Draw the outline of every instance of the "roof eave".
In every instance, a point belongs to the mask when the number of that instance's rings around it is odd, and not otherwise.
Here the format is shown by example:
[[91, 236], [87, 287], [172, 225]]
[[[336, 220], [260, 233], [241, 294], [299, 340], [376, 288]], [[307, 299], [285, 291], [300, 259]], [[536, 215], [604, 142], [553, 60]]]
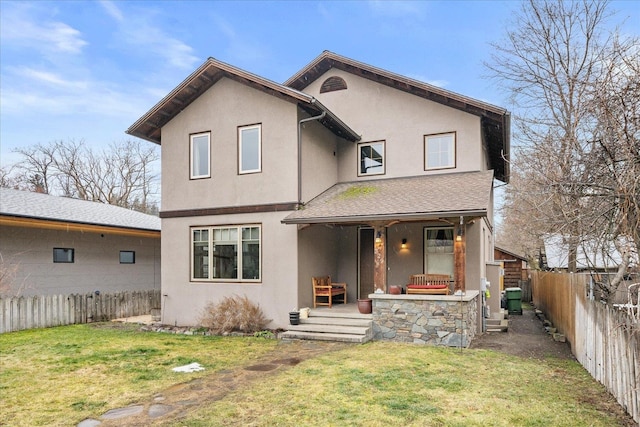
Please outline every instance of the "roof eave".
[[327, 217], [282, 219], [281, 223], [286, 224], [326, 224], [349, 223], [356, 224], [369, 223], [377, 221], [389, 221], [393, 220], [406, 221], [417, 221], [436, 220], [445, 217], [458, 217], [462, 216], [467, 217], [478, 217], [487, 216], [487, 209], [469, 210], [433, 212], [417, 213], [393, 214], [367, 215], [357, 216], [343, 216]]

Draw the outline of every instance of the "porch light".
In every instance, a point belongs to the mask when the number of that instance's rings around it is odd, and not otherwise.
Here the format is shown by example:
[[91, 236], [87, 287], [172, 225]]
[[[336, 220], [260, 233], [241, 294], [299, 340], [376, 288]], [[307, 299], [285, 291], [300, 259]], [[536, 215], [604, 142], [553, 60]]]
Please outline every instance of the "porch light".
[[462, 241], [463, 227], [463, 216], [460, 216], [460, 224], [458, 228], [456, 239], [457, 242], [461, 242]]
[[379, 230], [376, 235], [375, 243], [379, 244], [382, 243], [381, 233]]
[[406, 249], [407, 245], [407, 240], [408, 239], [404, 238], [403, 237], [401, 245], [401, 249]]

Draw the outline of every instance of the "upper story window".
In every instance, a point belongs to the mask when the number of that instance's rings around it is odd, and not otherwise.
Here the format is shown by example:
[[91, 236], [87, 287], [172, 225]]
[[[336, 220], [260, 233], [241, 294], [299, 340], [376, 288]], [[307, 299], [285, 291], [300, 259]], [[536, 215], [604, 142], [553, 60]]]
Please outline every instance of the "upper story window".
[[239, 172], [240, 174], [261, 172], [261, 125], [256, 125], [238, 127], [238, 134]]
[[74, 248], [53, 248], [53, 263], [74, 263]]
[[206, 227], [191, 228], [192, 249], [191, 262], [192, 269], [191, 278], [195, 281], [242, 281], [259, 282], [261, 278], [261, 225], [240, 225], [242, 226]]
[[425, 135], [424, 140], [424, 160], [425, 170], [435, 169], [452, 168], [456, 167], [456, 133], [454, 132], [430, 135]]
[[358, 176], [363, 176], [385, 174], [385, 168], [384, 160], [385, 152], [385, 141], [375, 141], [377, 142], [364, 143], [358, 144], [358, 159], [359, 163], [358, 168]]
[[190, 178], [193, 179], [209, 178], [211, 176], [210, 167], [210, 132], [194, 134], [190, 135]]

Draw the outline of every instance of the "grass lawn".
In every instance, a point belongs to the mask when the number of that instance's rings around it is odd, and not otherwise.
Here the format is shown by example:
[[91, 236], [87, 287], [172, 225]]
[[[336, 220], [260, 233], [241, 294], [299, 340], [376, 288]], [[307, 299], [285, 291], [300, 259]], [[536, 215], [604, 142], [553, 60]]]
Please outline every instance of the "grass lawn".
[[[456, 349], [374, 342], [324, 354], [284, 370], [265, 374], [264, 378], [239, 387], [223, 399], [201, 405], [179, 421], [158, 419], [158, 424], [188, 426], [298, 426], [302, 425], [325, 426], [488, 426], [612, 426], [625, 424], [598, 402], [612, 399], [577, 362], [550, 358], [544, 361], [520, 358], [486, 350]], [[112, 328], [105, 324], [75, 326], [20, 332], [0, 335], [0, 425], [22, 426], [43, 425], [72, 425], [87, 417], [94, 417], [110, 409], [143, 401], [174, 384], [247, 364], [276, 348], [277, 341], [260, 338], [186, 336], [139, 332], [133, 329]], [[192, 362], [200, 362], [208, 370], [190, 374], [176, 374], [170, 368]]]

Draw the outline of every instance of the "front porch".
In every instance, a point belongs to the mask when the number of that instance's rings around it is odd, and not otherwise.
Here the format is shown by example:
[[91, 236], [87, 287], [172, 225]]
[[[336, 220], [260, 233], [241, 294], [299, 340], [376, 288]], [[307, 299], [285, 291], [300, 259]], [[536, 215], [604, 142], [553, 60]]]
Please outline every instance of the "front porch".
[[463, 295], [440, 296], [436, 295], [397, 295], [376, 293], [368, 295], [372, 302], [372, 314], [359, 314], [357, 304], [337, 304], [330, 308], [326, 307], [311, 309], [307, 319], [301, 319], [299, 325], [290, 325], [287, 331], [279, 336], [283, 339], [298, 339], [339, 341], [357, 343], [363, 343], [373, 340], [379, 340], [454, 347], [468, 347], [476, 334], [477, 311], [479, 291], [468, 291]]

